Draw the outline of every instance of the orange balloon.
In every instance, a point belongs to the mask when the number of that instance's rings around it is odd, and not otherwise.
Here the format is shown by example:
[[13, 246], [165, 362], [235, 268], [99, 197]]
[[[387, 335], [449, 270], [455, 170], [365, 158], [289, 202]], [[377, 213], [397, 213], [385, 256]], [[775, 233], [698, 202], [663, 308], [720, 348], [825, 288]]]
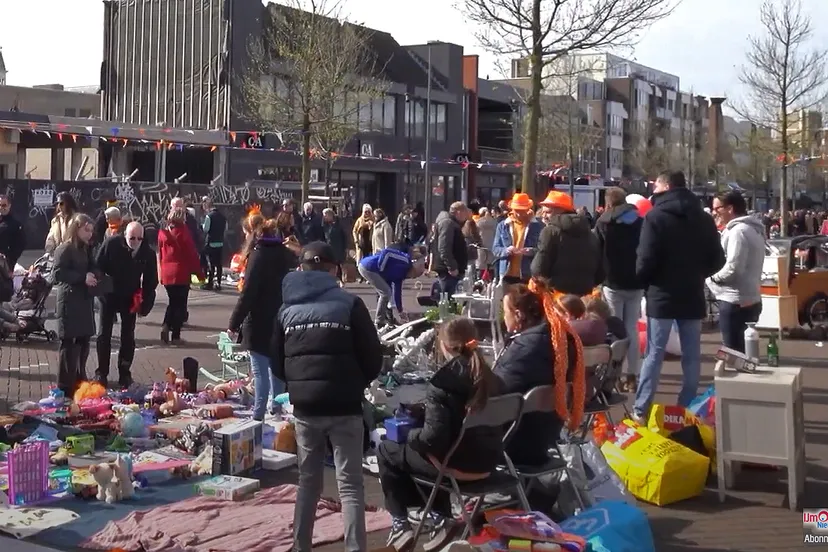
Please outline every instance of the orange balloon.
[[638, 210], [640, 215], [643, 217], [651, 210], [653, 206], [650, 200], [646, 198], [641, 198], [634, 204]]

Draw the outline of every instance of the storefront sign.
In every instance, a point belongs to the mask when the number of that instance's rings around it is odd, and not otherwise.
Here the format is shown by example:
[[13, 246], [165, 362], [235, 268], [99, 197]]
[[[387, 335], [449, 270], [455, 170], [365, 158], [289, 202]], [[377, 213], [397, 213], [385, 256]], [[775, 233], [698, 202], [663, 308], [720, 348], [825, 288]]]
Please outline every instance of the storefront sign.
[[264, 147], [262, 137], [258, 132], [253, 134], [249, 134], [246, 139], [245, 143], [248, 148], [257, 149], [261, 149]]
[[469, 155], [466, 153], [457, 153], [453, 155], [452, 160], [456, 163], [461, 164], [470, 162]]
[[365, 157], [374, 157], [374, 146], [372, 142], [360, 142], [360, 156]]

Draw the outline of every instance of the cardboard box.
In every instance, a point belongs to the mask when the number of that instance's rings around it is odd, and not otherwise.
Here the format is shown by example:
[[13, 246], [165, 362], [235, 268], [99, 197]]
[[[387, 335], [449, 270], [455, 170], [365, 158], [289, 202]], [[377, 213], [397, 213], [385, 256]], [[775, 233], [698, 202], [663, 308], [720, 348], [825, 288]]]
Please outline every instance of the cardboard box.
[[213, 465], [212, 474], [217, 475], [244, 475], [262, 468], [262, 423], [254, 420], [246, 420], [223, 427], [213, 432]]
[[259, 490], [260, 486], [259, 480], [241, 477], [231, 476], [224, 476], [212, 477], [208, 480], [195, 485], [196, 492], [204, 496], [210, 496], [218, 499], [236, 501], [241, 499]]
[[297, 456], [293, 454], [273, 450], [263, 449], [262, 468], [271, 471], [276, 471], [291, 467], [297, 464]]

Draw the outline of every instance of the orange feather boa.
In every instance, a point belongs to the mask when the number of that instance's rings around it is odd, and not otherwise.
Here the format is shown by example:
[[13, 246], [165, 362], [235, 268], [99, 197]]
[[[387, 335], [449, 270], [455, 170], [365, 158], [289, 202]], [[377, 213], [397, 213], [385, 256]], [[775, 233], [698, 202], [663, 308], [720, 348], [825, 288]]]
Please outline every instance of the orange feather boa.
[[[557, 300], [564, 294], [547, 289], [542, 283], [532, 279], [529, 284], [530, 289], [541, 297], [546, 317], [550, 327], [551, 335], [551, 342], [554, 354], [553, 368], [555, 381], [554, 389], [556, 413], [565, 421], [570, 431], [576, 430], [580, 425], [584, 415], [586, 387], [586, 372], [584, 362], [583, 346], [580, 338], [573, 330], [568, 321], [560, 315], [556, 309]], [[576, 359], [575, 368], [572, 380], [572, 403], [567, 409], [567, 376], [569, 364], [567, 334], [572, 336], [576, 345]]]

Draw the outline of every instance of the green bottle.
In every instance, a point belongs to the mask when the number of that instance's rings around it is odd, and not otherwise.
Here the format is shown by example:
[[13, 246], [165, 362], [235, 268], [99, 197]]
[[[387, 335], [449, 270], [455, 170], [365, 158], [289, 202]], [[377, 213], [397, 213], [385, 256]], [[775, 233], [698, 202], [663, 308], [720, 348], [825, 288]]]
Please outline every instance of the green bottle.
[[771, 335], [767, 347], [767, 360], [768, 366], [775, 367], [779, 367], [779, 351], [777, 339], [775, 335]]

